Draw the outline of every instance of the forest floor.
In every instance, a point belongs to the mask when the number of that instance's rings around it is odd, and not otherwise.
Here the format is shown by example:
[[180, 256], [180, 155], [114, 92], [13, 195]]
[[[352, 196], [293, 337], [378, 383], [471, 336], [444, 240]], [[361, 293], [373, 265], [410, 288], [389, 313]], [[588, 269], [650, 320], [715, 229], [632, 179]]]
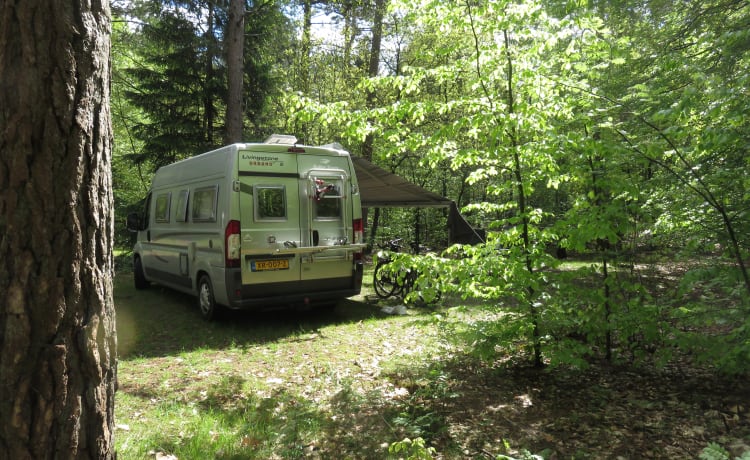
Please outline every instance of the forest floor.
[[194, 459], [203, 458], [230, 459], [257, 458], [372, 459], [408, 457], [390, 452], [388, 447], [405, 438], [423, 438], [436, 459], [495, 459], [502, 454], [521, 459], [526, 452], [548, 459], [586, 459], [697, 458], [710, 443], [717, 443], [737, 457], [750, 450], [750, 386], [746, 378], [725, 378], [709, 369], [677, 362], [663, 368], [596, 363], [586, 370], [532, 368], [510, 356], [493, 363], [477, 361], [446, 340], [433, 311], [409, 309], [406, 315], [386, 315], [377, 303], [367, 301], [367, 292], [327, 313], [250, 315], [234, 314], [217, 323], [202, 322], [191, 298], [158, 288], [135, 292], [128, 272], [118, 276], [115, 288], [120, 358], [116, 412], [118, 457], [125, 460], [148, 458]]
[[487, 367], [462, 367], [453, 369], [452, 374], [457, 383], [453, 391], [461, 396], [441, 402], [438, 411], [444, 415], [449, 430], [445, 442], [457, 442], [467, 458], [494, 458], [503, 442], [511, 447], [510, 452], [520, 457], [518, 446], [549, 459], [597, 458], [612, 459], [668, 458], [673, 459], [696, 458], [709, 443], [718, 443], [736, 456], [750, 451], [749, 393], [747, 381], [729, 381], [709, 372], [686, 368], [656, 370], [616, 368], [603, 365], [583, 372], [561, 371], [548, 372], [519, 367], [495, 369]]

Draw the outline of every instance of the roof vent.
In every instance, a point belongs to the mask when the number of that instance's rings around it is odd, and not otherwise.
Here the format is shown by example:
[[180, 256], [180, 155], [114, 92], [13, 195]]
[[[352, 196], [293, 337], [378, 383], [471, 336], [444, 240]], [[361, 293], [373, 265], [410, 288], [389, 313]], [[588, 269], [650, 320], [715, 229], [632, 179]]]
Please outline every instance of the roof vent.
[[333, 143], [326, 144], [321, 146], [321, 147], [326, 148], [328, 148], [336, 150], [344, 150], [344, 146], [341, 144], [337, 142], [333, 142]]
[[264, 140], [264, 144], [290, 145], [295, 145], [297, 142], [297, 138], [292, 135], [273, 134]]

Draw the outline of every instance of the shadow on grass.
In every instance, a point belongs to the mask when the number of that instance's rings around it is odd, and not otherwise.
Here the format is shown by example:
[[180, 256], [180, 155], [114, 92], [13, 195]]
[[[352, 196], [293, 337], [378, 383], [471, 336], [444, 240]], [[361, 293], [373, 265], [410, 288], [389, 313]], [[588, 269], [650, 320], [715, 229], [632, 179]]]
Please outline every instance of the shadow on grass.
[[117, 329], [119, 354], [121, 358], [170, 356], [182, 352], [198, 349], [221, 349], [231, 346], [242, 346], [267, 343], [316, 331], [326, 326], [351, 323], [385, 317], [376, 306], [346, 298], [333, 307], [313, 308], [309, 310], [281, 310], [261, 313], [248, 311], [225, 311], [220, 319], [212, 322], [205, 321], [201, 317], [194, 297], [155, 285], [146, 290], [137, 290], [133, 287], [132, 274], [125, 272], [117, 275], [114, 284], [114, 299], [117, 317]]
[[209, 458], [222, 460], [281, 458], [286, 459], [302, 458], [316, 449], [315, 442], [322, 426], [326, 424], [330, 415], [321, 410], [316, 403], [293, 394], [284, 389], [278, 389], [265, 398], [243, 392], [246, 382], [238, 376], [228, 376], [207, 391], [200, 401], [167, 405], [161, 410], [171, 422], [162, 430], [151, 430], [141, 435], [137, 442], [141, 452], [122, 452], [123, 456], [136, 457], [148, 451], [150, 458], [156, 452], [172, 455], [181, 459], [200, 459]]
[[[419, 405], [426, 400], [419, 395], [406, 398], [389, 396], [377, 391], [362, 393], [344, 383], [325, 405], [315, 398], [305, 397], [292, 388], [277, 388], [267, 395], [263, 396], [253, 391], [251, 382], [238, 375], [227, 375], [203, 392], [190, 394], [187, 399], [172, 400], [159, 407], [159, 415], [166, 421], [161, 427], [134, 434], [132, 441], [120, 441], [129, 448], [120, 450], [122, 458], [141, 458], [158, 452], [186, 459], [212, 458], [224, 460], [324, 458], [395, 459], [388, 451], [390, 444], [405, 437], [423, 436], [433, 443], [445, 432], [445, 421], [442, 416]], [[442, 447], [447, 447], [443, 438]]]
[[290, 388], [278, 388], [264, 397], [249, 390], [249, 381], [237, 375], [228, 375], [202, 393], [165, 410], [189, 415], [174, 434], [153, 430], [139, 440], [147, 450], [167, 452], [181, 458], [249, 459], [345, 458], [372, 459], [399, 458], [388, 453], [389, 444], [407, 438], [422, 438], [446, 459], [494, 458], [502, 454], [518, 454], [521, 448], [544, 454], [544, 458], [696, 458], [709, 440], [721, 440], [728, 445], [750, 434], [750, 423], [743, 412], [729, 427], [726, 415], [746, 401], [746, 392], [740, 382], [726, 382], [716, 376], [614, 368], [551, 372], [523, 366], [496, 367], [458, 355], [452, 360], [417, 366], [400, 366], [380, 376], [391, 383], [392, 392], [374, 391], [363, 393], [343, 382], [325, 405]]

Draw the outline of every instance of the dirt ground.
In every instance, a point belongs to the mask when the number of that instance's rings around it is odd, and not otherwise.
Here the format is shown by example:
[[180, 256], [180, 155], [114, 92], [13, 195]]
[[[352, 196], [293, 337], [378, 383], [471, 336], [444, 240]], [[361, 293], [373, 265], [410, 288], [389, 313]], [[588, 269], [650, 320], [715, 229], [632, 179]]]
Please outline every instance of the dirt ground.
[[715, 375], [694, 370], [686, 371], [676, 368], [654, 371], [601, 367], [582, 372], [547, 372], [534, 369], [471, 369], [465, 367], [453, 370], [461, 397], [446, 400], [441, 408], [451, 428], [450, 438], [461, 440], [462, 450], [472, 458], [493, 458], [498, 445], [505, 441], [511, 446], [523, 446], [533, 453], [544, 453], [545, 459], [595, 458], [599, 459], [680, 458], [696, 458], [709, 442], [719, 443], [737, 457], [750, 450], [750, 387], [740, 379], [727, 380]]

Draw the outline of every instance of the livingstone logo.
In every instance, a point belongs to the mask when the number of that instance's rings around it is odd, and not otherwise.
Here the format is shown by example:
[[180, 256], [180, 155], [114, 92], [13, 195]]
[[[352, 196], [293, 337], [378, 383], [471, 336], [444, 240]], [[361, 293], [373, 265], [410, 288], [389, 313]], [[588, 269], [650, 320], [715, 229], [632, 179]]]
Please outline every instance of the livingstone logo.
[[258, 166], [265, 167], [277, 165], [278, 166], [283, 166], [284, 162], [277, 157], [271, 156], [249, 155], [243, 155], [242, 158], [243, 160], [247, 160], [250, 166]]

